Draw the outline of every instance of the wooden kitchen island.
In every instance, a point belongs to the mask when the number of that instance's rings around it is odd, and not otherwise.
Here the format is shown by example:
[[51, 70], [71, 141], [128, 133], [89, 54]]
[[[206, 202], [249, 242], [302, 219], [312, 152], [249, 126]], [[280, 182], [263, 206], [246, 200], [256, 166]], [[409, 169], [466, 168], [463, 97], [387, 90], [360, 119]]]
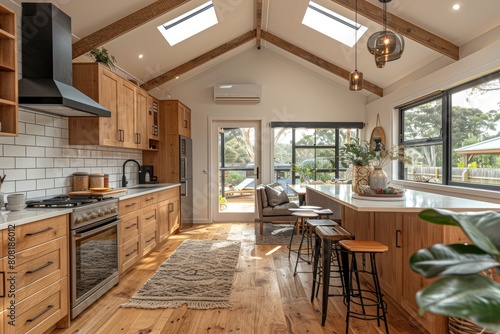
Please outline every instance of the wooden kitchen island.
[[[492, 203], [483, 202], [419, 191], [407, 190], [402, 198], [381, 199], [368, 197], [360, 198], [357, 194], [353, 194], [351, 185], [326, 185], [307, 185], [306, 202], [310, 205], [316, 205], [331, 209], [342, 219], [342, 226], [352, 233], [357, 240], [375, 240], [389, 246], [389, 251], [377, 257], [377, 264], [381, 286], [385, 296], [388, 296], [401, 306], [401, 309], [409, 315], [408, 321], [415, 327], [433, 334], [448, 333], [448, 325], [447, 318], [426, 312], [424, 316], [420, 317], [415, 299], [416, 292], [428, 284], [429, 280], [423, 278], [411, 270], [409, 264], [409, 257], [418, 250], [439, 243], [463, 243], [469, 241], [459, 227], [435, 225], [419, 219], [418, 213], [427, 208], [437, 208], [455, 211], [482, 211], [491, 210], [500, 212], [500, 205]], [[388, 317], [392, 312], [389, 308]]]

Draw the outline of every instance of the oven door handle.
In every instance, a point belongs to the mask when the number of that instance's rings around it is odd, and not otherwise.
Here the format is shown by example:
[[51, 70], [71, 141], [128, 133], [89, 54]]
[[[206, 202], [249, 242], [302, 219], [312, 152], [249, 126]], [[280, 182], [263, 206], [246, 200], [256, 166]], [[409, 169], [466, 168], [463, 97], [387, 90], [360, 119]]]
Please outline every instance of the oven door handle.
[[74, 232], [74, 236], [75, 240], [78, 240], [93, 235], [110, 228], [112, 226], [116, 225], [123, 220], [120, 218], [118, 218], [109, 223], [94, 229], [92, 229], [86, 232], [82, 233], [76, 233], [76, 231]]

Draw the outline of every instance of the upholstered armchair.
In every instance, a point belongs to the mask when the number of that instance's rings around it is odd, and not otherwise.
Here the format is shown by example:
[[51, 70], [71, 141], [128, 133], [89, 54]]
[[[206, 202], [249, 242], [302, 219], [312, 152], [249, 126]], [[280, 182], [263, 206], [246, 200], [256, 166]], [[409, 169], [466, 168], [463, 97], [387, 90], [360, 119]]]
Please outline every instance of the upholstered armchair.
[[279, 223], [288, 223], [296, 221], [296, 217], [292, 215], [289, 209], [294, 208], [298, 208], [297, 204], [289, 201], [286, 191], [283, 189], [279, 183], [274, 183], [267, 185], [258, 185], [256, 188], [256, 199], [259, 217], [258, 218], [260, 225], [260, 235], [263, 235], [264, 222]]

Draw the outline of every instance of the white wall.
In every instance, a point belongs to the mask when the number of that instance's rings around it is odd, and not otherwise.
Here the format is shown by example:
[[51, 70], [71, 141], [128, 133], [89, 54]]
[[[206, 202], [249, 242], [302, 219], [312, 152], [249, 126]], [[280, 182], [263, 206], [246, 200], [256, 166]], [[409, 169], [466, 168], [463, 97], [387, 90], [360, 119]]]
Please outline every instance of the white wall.
[[[252, 48], [209, 70], [170, 89], [172, 98], [181, 100], [192, 109], [192, 130], [194, 161], [193, 180], [195, 187], [195, 207], [194, 218], [196, 222], [206, 222], [210, 218], [208, 204], [209, 175], [203, 173], [203, 170], [209, 170], [209, 143], [207, 142], [209, 126], [209, 118], [232, 119], [255, 119], [262, 120], [263, 128], [263, 143], [270, 143], [271, 130], [267, 125], [272, 121], [319, 121], [330, 122], [351, 121], [364, 122], [364, 110], [365, 98], [362, 94], [349, 91], [347, 85], [340, 85], [298, 65], [270, 50]], [[213, 86], [218, 83], [253, 83], [262, 85], [262, 101], [257, 104], [216, 104], [213, 100]], [[269, 144], [263, 144], [263, 166], [272, 166], [272, 152]], [[263, 170], [263, 182], [270, 181], [271, 169]]]

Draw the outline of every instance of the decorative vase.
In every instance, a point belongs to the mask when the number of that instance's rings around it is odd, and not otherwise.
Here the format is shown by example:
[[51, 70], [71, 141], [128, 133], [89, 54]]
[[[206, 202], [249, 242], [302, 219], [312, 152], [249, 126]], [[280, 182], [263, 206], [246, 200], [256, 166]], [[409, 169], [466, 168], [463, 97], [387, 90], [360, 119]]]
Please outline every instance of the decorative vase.
[[352, 179], [352, 190], [353, 192], [358, 194], [362, 192], [360, 186], [367, 185], [369, 185], [369, 179], [371, 172], [371, 167], [369, 166], [354, 166], [353, 170]]
[[386, 180], [388, 179], [387, 175], [381, 166], [374, 166], [374, 170], [371, 173], [369, 177], [369, 182], [370, 188], [375, 189], [386, 189], [388, 181]]

